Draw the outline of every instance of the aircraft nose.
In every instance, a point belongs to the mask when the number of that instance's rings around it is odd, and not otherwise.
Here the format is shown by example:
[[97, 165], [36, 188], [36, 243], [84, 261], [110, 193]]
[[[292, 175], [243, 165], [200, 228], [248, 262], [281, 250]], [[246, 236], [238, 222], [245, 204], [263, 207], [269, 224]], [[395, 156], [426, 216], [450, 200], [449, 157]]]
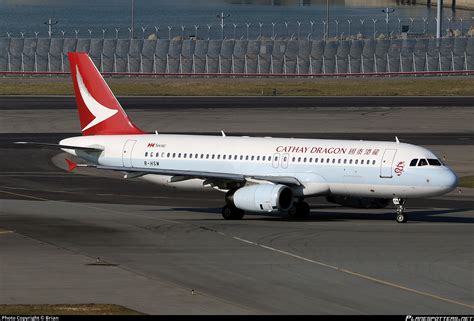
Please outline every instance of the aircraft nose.
[[442, 186], [445, 190], [446, 193], [450, 192], [455, 189], [458, 185], [459, 180], [458, 177], [452, 170], [449, 169], [443, 173], [442, 178]]

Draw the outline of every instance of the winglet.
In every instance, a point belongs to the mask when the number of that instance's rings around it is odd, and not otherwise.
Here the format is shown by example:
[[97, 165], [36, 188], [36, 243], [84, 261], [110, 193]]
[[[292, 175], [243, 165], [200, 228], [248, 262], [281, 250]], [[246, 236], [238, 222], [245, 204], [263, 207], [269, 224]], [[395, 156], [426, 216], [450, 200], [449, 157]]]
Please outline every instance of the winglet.
[[396, 143], [400, 143], [400, 142], [397, 136], [395, 136]]
[[68, 171], [71, 172], [76, 168], [77, 168], [77, 164], [74, 162], [68, 159], [65, 159], [68, 165]]

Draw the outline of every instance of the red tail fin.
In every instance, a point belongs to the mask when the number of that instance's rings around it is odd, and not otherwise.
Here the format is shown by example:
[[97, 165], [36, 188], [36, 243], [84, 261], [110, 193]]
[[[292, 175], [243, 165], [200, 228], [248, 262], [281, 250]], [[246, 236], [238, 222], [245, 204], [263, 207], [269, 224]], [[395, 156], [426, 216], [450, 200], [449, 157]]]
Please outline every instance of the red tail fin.
[[144, 134], [129, 119], [110, 89], [90, 58], [87, 53], [76, 53], [70, 52], [68, 55], [70, 63], [70, 68], [73, 80], [81, 126], [83, 135], [115, 135], [138, 134]]

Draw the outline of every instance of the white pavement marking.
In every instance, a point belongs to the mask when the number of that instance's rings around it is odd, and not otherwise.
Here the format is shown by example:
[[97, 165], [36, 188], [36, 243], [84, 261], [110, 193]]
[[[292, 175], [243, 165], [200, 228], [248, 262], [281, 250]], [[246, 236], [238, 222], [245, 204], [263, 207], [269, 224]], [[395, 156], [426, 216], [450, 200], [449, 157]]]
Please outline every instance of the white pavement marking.
[[[231, 238], [244, 243], [289, 256], [303, 261], [321, 266], [344, 273], [378, 283], [409, 292], [458, 305], [469, 308], [474, 310], [474, 305], [473, 305], [450, 299], [426, 292], [421, 291], [369, 276], [332, 265], [318, 261], [295, 254], [258, 243], [235, 236], [229, 235], [223, 232], [217, 230], [205, 228], [210, 231], [226, 237], [231, 237]], [[72, 203], [76, 206], [116, 213], [121, 213], [134, 216], [143, 217], [150, 219], [154, 219], [174, 224], [187, 224], [183, 222], [180, 222], [142, 215], [127, 213], [120, 211], [76, 203]], [[51, 200], [33, 196], [19, 194], [0, 190], [0, 192], [33, 199], [53, 202], [64, 203], [60, 201]]]
[[375, 282], [410, 292], [429, 297], [469, 308], [474, 309], [474, 305], [470, 305], [465, 303], [453, 300], [426, 292], [420, 291], [400, 285], [372, 277], [356, 272], [321, 262], [301, 256], [288, 252], [264, 245], [248, 240], [235, 236], [231, 236], [233, 239], [265, 249], [289, 256], [297, 259], [328, 268], [351, 275]]

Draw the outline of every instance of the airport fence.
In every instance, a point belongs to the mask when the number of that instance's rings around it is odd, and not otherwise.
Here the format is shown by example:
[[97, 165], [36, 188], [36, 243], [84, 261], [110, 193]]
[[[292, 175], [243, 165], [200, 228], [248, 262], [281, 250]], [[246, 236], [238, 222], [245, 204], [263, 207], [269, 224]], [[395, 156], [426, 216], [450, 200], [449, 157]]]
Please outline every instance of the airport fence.
[[298, 40], [154, 40], [134, 39], [16, 38], [0, 38], [0, 72], [4, 74], [35, 74], [54, 73], [59, 74], [69, 72], [68, 52], [87, 52], [102, 73], [120, 75], [167, 76], [273, 76], [277, 77], [288, 76], [314, 77], [337, 75], [345, 76], [370, 75], [423, 75], [470, 74], [474, 67], [474, 37], [460, 37], [456, 38], [426, 39], [354, 40], [324, 41]]

